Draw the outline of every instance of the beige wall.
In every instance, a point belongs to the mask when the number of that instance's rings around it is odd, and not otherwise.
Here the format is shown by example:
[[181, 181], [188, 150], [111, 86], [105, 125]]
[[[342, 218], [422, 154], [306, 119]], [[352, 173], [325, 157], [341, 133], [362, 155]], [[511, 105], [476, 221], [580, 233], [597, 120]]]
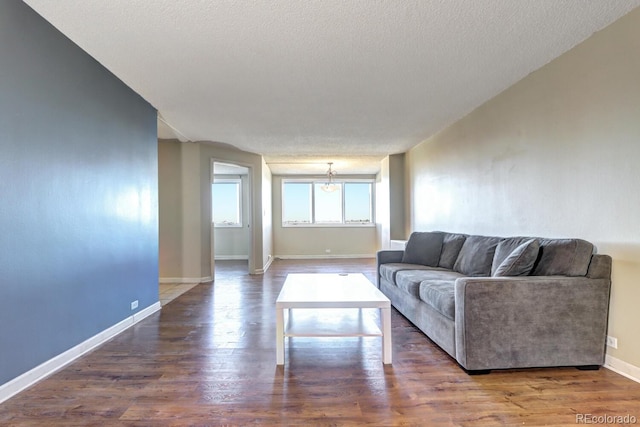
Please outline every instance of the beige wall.
[[264, 171], [262, 156], [227, 147], [221, 144], [197, 143], [181, 143], [176, 140], [160, 140], [159, 145], [159, 156], [163, 157], [159, 164], [159, 192], [163, 200], [160, 204], [160, 278], [206, 279], [210, 277], [212, 272], [211, 193], [211, 160], [240, 164], [251, 169], [249, 180], [252, 195], [249, 212], [252, 225], [250, 233], [250, 255], [249, 272], [254, 273], [262, 273], [269, 255], [263, 255], [265, 238], [262, 227], [270, 228], [269, 218], [262, 215], [264, 197], [270, 198], [270, 193], [264, 194], [263, 179], [271, 175], [267, 167]]
[[[210, 185], [211, 161], [216, 160], [227, 163], [236, 164], [250, 168], [249, 179], [251, 191], [251, 205], [249, 211], [250, 217], [249, 272], [254, 273], [263, 273], [267, 256], [263, 254], [264, 246], [264, 226], [269, 227], [269, 224], [264, 224], [263, 207], [263, 176], [271, 174], [268, 170], [263, 172], [263, 160], [261, 156], [253, 153], [245, 152], [223, 144], [199, 143], [200, 149], [200, 173], [204, 216], [210, 220], [211, 216], [211, 196]], [[203, 257], [202, 261], [203, 265], [208, 264], [210, 269], [211, 260], [210, 253], [211, 241], [210, 224], [203, 220], [201, 233], [203, 237], [202, 253], [209, 258]]]
[[391, 240], [405, 240], [408, 236], [405, 203], [407, 196], [406, 192], [405, 153], [400, 154], [395, 154], [385, 157], [381, 162], [381, 169], [376, 178], [376, 224], [378, 236], [378, 249], [391, 249]]
[[216, 227], [214, 230], [214, 260], [247, 260], [249, 251], [249, 242], [250, 236], [246, 225], [243, 227]]
[[198, 164], [200, 157], [200, 148], [198, 144], [192, 143], [184, 143], [180, 145], [181, 155], [181, 181], [182, 239], [182, 273], [181, 277], [190, 282], [211, 279], [210, 269], [203, 265], [201, 261], [202, 257], [201, 247], [203, 243], [203, 236], [201, 232], [201, 224], [207, 221], [207, 216], [203, 209], [203, 201], [198, 191], [201, 187], [200, 172], [198, 168], [193, 166]]
[[417, 230], [442, 230], [489, 235], [530, 235], [556, 237], [579, 237], [594, 242], [600, 252], [613, 256], [613, 280], [609, 334], [618, 338], [618, 350], [608, 349], [609, 356], [640, 368], [640, 339], [636, 331], [640, 319], [640, 170], [640, 13], [638, 9], [515, 85], [436, 136], [407, 152], [407, 172], [410, 184], [410, 228]]
[[389, 155], [389, 195], [390, 217], [390, 238], [394, 240], [403, 240], [407, 238], [408, 234], [406, 229], [405, 212], [405, 153]]
[[381, 161], [380, 171], [376, 177], [376, 196], [375, 200], [376, 218], [376, 227], [378, 243], [377, 249], [390, 249], [391, 234], [390, 193], [390, 183], [389, 160], [389, 155]]
[[202, 237], [200, 232], [202, 219], [201, 199], [199, 193], [199, 170], [190, 166], [199, 162], [199, 145], [190, 143], [182, 144], [174, 140], [160, 140], [158, 144], [159, 165], [158, 169], [159, 205], [159, 275], [161, 281], [176, 279], [187, 281], [207, 280], [210, 275], [210, 271], [202, 268], [200, 250]]
[[273, 238], [274, 256], [279, 257], [305, 257], [374, 256], [378, 247], [376, 227], [371, 226], [367, 227], [282, 227], [282, 207], [281, 203], [282, 185], [283, 176], [274, 176], [272, 188], [273, 194]]
[[272, 173], [265, 161], [262, 158], [262, 214], [263, 218], [262, 223], [263, 245], [262, 255], [263, 257], [263, 265], [268, 267], [273, 258], [273, 223], [272, 200]]
[[182, 224], [181, 177], [181, 153], [179, 144], [168, 141], [158, 141], [158, 187], [159, 209], [159, 277], [180, 277], [182, 273], [182, 229], [175, 224]]

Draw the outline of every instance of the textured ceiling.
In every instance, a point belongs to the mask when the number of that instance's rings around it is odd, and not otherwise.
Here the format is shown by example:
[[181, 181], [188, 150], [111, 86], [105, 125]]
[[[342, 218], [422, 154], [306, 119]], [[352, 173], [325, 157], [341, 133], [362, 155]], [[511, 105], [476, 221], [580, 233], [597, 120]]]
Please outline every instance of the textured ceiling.
[[379, 169], [379, 160], [388, 154], [403, 152], [449, 125], [489, 99], [590, 36], [640, 4], [638, 0], [225, 0], [24, 0], [28, 4], [159, 110], [159, 138], [176, 137], [182, 140], [220, 142], [263, 155], [274, 173], [324, 172], [327, 161], [335, 161], [338, 171], [373, 173]]

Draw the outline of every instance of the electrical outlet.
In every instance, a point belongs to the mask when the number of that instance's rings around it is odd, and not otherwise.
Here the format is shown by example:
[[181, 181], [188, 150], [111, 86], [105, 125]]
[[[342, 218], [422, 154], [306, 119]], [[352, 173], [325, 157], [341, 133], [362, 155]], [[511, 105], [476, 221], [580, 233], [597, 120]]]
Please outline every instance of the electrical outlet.
[[617, 349], [618, 344], [617, 343], [617, 338], [611, 336], [607, 336], [606, 341], [606, 345], [615, 349]]
[[327, 253], [331, 253], [331, 249], [326, 249], [325, 252]]
[[136, 301], [131, 302], [131, 310], [134, 310], [138, 308], [138, 300], [134, 300]]

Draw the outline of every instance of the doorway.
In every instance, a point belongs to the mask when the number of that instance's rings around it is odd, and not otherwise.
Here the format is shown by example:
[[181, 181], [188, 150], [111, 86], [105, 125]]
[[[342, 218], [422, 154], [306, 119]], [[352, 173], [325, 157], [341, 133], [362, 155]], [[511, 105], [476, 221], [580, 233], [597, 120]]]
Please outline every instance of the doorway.
[[216, 277], [249, 274], [251, 262], [251, 180], [250, 167], [233, 163], [214, 160], [212, 164], [211, 189], [212, 203], [211, 238], [212, 245], [211, 252], [212, 276], [215, 282]]

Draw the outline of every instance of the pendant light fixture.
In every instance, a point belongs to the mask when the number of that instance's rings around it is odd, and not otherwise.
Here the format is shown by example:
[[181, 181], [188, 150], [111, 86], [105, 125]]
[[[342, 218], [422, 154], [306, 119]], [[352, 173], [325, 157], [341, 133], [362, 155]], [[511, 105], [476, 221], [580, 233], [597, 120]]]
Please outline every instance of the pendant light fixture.
[[331, 193], [329, 192], [334, 192], [338, 187], [333, 181], [334, 176], [336, 175], [336, 171], [332, 169], [332, 162], [328, 162], [329, 168], [326, 173], [328, 180], [325, 184], [321, 186], [321, 189], [326, 192]]

